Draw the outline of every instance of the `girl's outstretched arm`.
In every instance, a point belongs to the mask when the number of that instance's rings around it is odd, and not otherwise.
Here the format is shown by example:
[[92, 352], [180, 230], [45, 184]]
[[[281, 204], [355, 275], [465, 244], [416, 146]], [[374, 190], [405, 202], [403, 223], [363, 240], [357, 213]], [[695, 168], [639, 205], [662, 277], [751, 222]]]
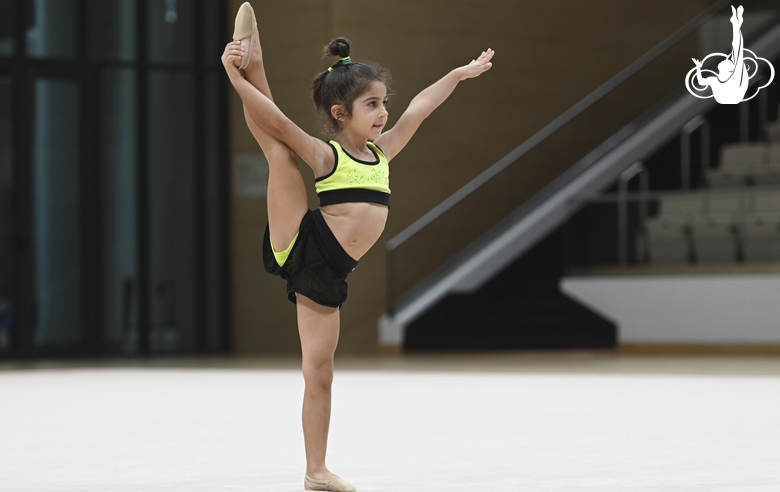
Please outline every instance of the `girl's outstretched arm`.
[[417, 130], [422, 122], [426, 118], [449, 96], [460, 81], [478, 76], [492, 67], [491, 60], [494, 54], [494, 50], [488, 49], [481, 54], [476, 60], [472, 60], [469, 64], [454, 69], [438, 81], [421, 92], [411, 101], [407, 109], [392, 128], [381, 135], [375, 142], [382, 150], [389, 161], [400, 152], [406, 145]]
[[241, 98], [250, 117], [258, 126], [277, 139], [283, 142], [302, 158], [312, 169], [316, 176], [325, 175], [333, 166], [333, 151], [326, 143], [307, 134], [284, 115], [274, 102], [263, 94], [242, 76], [234, 61], [241, 55], [241, 46], [234, 42], [230, 42], [226, 47], [222, 57], [223, 64], [232, 84]]

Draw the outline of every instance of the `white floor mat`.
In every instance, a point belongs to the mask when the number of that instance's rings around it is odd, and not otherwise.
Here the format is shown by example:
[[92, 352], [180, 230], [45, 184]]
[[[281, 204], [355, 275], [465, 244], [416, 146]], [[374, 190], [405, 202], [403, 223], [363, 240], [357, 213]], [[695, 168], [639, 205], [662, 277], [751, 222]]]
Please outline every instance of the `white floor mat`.
[[[466, 373], [336, 372], [328, 467], [364, 491], [594, 491], [738, 491], [780, 491], [780, 377], [749, 377]], [[304, 460], [300, 413], [303, 385], [301, 374], [289, 371], [214, 369], [64, 369], [0, 372], [0, 491], [303, 491]]]

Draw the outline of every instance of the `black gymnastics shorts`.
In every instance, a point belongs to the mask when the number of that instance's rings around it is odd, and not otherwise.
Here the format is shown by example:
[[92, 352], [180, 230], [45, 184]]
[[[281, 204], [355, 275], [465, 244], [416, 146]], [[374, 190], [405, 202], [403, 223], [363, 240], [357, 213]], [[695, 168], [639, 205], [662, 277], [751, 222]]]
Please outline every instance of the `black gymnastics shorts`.
[[278, 275], [287, 281], [287, 297], [291, 302], [296, 303], [296, 293], [303, 295], [324, 306], [339, 307], [346, 301], [348, 288], [346, 279], [359, 263], [346, 253], [326, 223], [319, 208], [307, 212], [301, 220], [298, 236], [283, 266], [279, 266], [273, 253], [268, 225], [266, 226], [263, 242], [263, 257], [265, 270], [272, 275]]

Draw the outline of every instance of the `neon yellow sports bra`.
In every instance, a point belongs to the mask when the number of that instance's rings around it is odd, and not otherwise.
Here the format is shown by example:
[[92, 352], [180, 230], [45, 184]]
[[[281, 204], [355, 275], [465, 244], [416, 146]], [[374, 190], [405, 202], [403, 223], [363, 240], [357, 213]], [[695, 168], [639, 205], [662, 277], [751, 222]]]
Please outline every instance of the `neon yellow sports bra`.
[[328, 143], [334, 151], [335, 163], [333, 170], [328, 174], [319, 178], [315, 179], [315, 188], [320, 200], [320, 206], [349, 202], [368, 202], [381, 204], [389, 206], [390, 199], [389, 178], [389, 167], [387, 159], [381, 150], [372, 142], [368, 142], [368, 148], [372, 151], [376, 158], [374, 162], [362, 161], [351, 156], [334, 140], [330, 140]]

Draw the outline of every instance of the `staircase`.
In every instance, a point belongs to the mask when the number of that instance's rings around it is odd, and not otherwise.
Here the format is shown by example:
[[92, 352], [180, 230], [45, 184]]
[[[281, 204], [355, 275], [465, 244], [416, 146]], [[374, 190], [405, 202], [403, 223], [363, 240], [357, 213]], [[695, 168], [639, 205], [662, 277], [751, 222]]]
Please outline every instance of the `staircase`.
[[560, 228], [474, 293], [449, 295], [407, 326], [403, 350], [462, 350], [575, 349], [610, 348], [616, 345], [616, 326], [558, 291], [558, 279], [565, 274], [565, 228]]
[[[564, 348], [609, 347], [615, 344], [615, 326], [560, 294], [557, 283], [565, 263], [561, 258], [561, 226], [583, 207], [584, 197], [602, 193], [636, 162], [647, 158], [679, 135], [685, 125], [716, 106], [714, 99], [696, 99], [682, 87], [683, 72], [677, 81], [677, 68], [664, 76], [671, 90], [632, 109], [636, 115], [622, 123], [611, 121], [612, 132], [571, 162], [569, 167], [530, 196], [522, 198], [514, 210], [507, 209], [502, 220], [481, 220], [488, 226], [472, 240], [461, 232], [450, 211], [468, 206], [469, 201], [490, 199], [503, 183], [512, 183], [524, 168], [544, 162], [545, 156], [559, 164], [570, 157], [558, 151], [568, 145], [573, 129], [604, 117], [604, 107], [614, 107], [625, 94], [625, 85], [642, 79], [659, 80], [658, 63], [674, 66], [679, 61], [664, 59], [682, 56], [673, 49], [729, 6], [729, 2], [715, 2], [711, 7], [550, 124], [394, 238], [388, 242], [388, 309], [378, 322], [380, 345], [401, 346], [409, 350], [441, 348]], [[464, 245], [425, 277], [410, 283], [398, 279], [420, 268], [403, 268], [404, 247], [408, 257], [420, 258], [421, 245], [413, 242], [429, 242], [433, 239], [447, 243], [441, 249], [432, 244], [434, 250], [451, 250], [455, 243]], [[746, 47], [771, 60], [780, 54], [780, 7], [751, 39], [746, 34]], [[542, 241], [550, 241], [550, 248], [535, 247]]]

